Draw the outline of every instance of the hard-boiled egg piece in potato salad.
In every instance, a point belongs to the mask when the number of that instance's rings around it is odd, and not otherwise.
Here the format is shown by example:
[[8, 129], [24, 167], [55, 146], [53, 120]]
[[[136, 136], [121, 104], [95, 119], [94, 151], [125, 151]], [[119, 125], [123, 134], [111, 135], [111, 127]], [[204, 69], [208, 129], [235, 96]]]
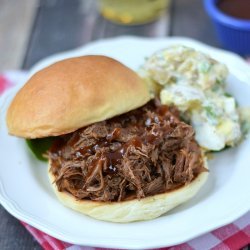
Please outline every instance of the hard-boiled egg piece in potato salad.
[[226, 79], [228, 75], [228, 68], [223, 64], [218, 62], [207, 55], [185, 46], [173, 46], [157, 52], [147, 59], [139, 73], [150, 82], [151, 86], [156, 83], [157, 87], [151, 90], [157, 89], [162, 103], [168, 105], [173, 105], [177, 106], [184, 116], [193, 125], [196, 135], [196, 139], [200, 145], [206, 150], [220, 150], [227, 146], [233, 146], [240, 140], [242, 136], [238, 111], [237, 112], [236, 102], [234, 98], [226, 93]]

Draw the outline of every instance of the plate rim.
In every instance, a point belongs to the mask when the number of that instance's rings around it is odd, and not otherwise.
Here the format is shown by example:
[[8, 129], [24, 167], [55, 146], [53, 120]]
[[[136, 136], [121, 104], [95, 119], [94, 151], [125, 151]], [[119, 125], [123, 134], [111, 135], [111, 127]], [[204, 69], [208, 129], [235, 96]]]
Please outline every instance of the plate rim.
[[[203, 234], [230, 223], [249, 211], [249, 202], [247, 205], [247, 200], [245, 207], [240, 209], [235, 209], [236, 212], [229, 219], [226, 217], [219, 222], [218, 221], [209, 227], [207, 227], [198, 233], [191, 234], [185, 237], [182, 236], [182, 240], [176, 240], [166, 244], [164, 240], [155, 242], [146, 244], [138, 240], [132, 240], [135, 242], [129, 243], [125, 246], [121, 246], [119, 243], [119, 239], [115, 242], [108, 241], [98, 239], [99, 243], [90, 239], [74, 239], [64, 235], [57, 231], [52, 224], [45, 225], [39, 221], [39, 218], [34, 218], [16, 204], [8, 196], [5, 190], [0, 175], [0, 202], [7, 211], [15, 217], [48, 234], [56, 238], [73, 244], [84, 245], [99, 247], [106, 247], [126, 249], [127, 248], [139, 249], [143, 248], [146, 249], [164, 247], [172, 245], [180, 244]], [[233, 57], [245, 65], [249, 70], [250, 68], [244, 60], [237, 55], [230, 52], [221, 50], [188, 38], [177, 37], [165, 38], [145, 38], [130, 36], [121, 36], [123, 37], [112, 38], [95, 41], [87, 45], [82, 46], [76, 49], [64, 52], [61, 52], [43, 59], [34, 65], [30, 70], [28, 74], [27, 79], [40, 67], [50, 62], [78, 52], [79, 51], [82, 53], [86, 52], [92, 47], [98, 46], [101, 43], [107, 43], [125, 40], [139, 40], [144, 41], [167, 40], [178, 41], [176, 40], [188, 41], [195, 44], [198, 44], [211, 50], [215, 50], [221, 53], [225, 53], [231, 57]], [[7, 98], [11, 97], [22, 85], [20, 84], [6, 91], [0, 99], [0, 106], [3, 106]], [[250, 71], [248, 76], [250, 81]]]

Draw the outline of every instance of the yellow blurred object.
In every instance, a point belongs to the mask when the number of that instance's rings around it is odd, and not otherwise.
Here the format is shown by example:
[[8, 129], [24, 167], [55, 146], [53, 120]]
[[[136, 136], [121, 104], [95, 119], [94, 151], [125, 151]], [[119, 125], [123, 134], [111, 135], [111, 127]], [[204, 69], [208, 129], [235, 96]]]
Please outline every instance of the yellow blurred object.
[[170, 0], [99, 0], [99, 6], [101, 14], [107, 19], [113, 22], [125, 25], [143, 24], [144, 23], [150, 22], [156, 19], [164, 13], [169, 5]]

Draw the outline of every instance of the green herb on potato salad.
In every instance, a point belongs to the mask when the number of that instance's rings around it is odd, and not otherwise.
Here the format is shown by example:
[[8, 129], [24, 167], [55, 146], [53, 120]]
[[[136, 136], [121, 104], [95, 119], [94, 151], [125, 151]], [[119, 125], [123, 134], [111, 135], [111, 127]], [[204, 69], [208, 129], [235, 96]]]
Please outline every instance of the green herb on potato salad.
[[248, 136], [250, 132], [250, 108], [245, 107], [241, 107], [239, 108], [238, 108], [241, 124], [241, 130], [244, 137]]
[[[250, 129], [250, 112], [248, 116], [246, 111], [239, 111], [235, 98], [231, 94], [226, 92], [226, 87], [227, 77], [229, 73], [227, 67], [223, 64], [213, 59], [208, 55], [185, 46], [172, 46], [155, 53], [147, 59], [139, 71], [139, 73], [146, 81], [153, 95], [159, 95], [160, 99], [163, 104], [177, 106], [181, 112], [184, 119], [189, 120], [195, 131], [198, 143], [207, 151], [219, 151], [229, 146], [233, 146], [240, 142], [242, 138]], [[250, 110], [248, 107], [244, 110]]]

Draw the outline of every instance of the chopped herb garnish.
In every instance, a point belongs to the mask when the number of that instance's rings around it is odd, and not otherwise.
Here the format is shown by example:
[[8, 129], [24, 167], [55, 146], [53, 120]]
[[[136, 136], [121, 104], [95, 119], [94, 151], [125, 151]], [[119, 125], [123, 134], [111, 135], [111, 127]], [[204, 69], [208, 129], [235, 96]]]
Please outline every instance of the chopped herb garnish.
[[220, 86], [217, 84], [216, 84], [212, 86], [212, 91], [214, 92], [218, 92], [216, 91], [220, 90], [221, 86]]
[[204, 107], [204, 108], [207, 114], [210, 118], [215, 119], [217, 118], [217, 116], [213, 110], [213, 108], [209, 106], [208, 106]]
[[203, 73], [208, 73], [212, 66], [211, 64], [207, 63], [202, 63], [199, 68], [199, 71]]
[[249, 122], [244, 120], [244, 121], [241, 122], [241, 130], [243, 134], [243, 135], [247, 135], [250, 131], [250, 123]]
[[216, 83], [218, 84], [222, 84], [223, 82], [223, 80], [218, 78], [216, 78]]
[[224, 96], [229, 97], [234, 97], [232, 95], [228, 93], [224, 93]]

